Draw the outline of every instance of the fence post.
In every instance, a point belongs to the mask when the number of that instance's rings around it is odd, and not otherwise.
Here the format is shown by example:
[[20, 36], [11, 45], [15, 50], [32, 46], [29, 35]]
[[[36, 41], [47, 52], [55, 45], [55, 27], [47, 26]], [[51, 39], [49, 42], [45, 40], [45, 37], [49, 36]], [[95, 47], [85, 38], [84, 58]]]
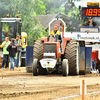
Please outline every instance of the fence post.
[[84, 80], [82, 80], [82, 100], [84, 100]]

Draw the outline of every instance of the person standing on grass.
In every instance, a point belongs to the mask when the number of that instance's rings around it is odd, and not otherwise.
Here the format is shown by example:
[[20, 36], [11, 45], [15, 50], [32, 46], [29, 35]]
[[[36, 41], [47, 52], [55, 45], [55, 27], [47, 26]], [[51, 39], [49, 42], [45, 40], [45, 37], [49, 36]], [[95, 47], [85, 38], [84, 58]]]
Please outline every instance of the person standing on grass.
[[15, 44], [15, 39], [12, 38], [11, 43], [8, 45], [7, 50], [8, 52], [9, 50], [9, 56], [11, 64], [10, 70], [13, 69], [14, 71], [14, 67], [13, 63], [15, 55], [17, 51], [17, 46]]
[[9, 52], [6, 50], [7, 46], [12, 42], [9, 41], [9, 37], [6, 37], [4, 42], [1, 44], [1, 48], [3, 48], [3, 57], [2, 68], [1, 69], [5, 68], [4, 67], [6, 57], [7, 58], [6, 63], [5, 69], [6, 68], [8, 68], [9, 64]]
[[16, 61], [16, 65], [15, 65], [18, 69], [19, 65], [19, 57], [21, 52], [22, 46], [22, 42], [19, 35], [18, 34], [15, 41], [15, 45], [17, 46], [17, 60], [14, 61]]

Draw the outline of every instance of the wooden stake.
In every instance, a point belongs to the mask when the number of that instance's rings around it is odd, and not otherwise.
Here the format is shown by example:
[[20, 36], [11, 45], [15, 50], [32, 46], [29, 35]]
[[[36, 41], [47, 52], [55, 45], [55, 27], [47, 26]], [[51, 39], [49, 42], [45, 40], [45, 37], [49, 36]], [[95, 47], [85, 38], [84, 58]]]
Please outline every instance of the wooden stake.
[[84, 80], [82, 80], [82, 100], [84, 100]]

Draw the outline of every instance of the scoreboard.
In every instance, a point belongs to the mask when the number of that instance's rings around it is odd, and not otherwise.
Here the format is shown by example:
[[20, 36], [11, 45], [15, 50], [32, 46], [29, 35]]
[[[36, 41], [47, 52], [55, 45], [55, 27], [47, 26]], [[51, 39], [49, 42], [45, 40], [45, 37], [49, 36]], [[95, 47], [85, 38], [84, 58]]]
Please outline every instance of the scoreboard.
[[100, 17], [100, 7], [82, 7], [82, 17]]

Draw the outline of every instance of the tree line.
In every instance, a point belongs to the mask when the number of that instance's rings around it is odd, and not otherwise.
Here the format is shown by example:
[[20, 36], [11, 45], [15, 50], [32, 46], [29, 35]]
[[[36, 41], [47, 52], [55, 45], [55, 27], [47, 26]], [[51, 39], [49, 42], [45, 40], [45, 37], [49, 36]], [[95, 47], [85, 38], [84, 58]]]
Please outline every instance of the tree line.
[[[54, 14], [61, 13], [68, 16], [73, 18], [73, 21], [77, 22], [78, 25], [79, 23], [79, 19], [80, 11], [75, 6], [73, 0], [0, 0], [0, 18], [5, 18], [8, 13], [10, 17], [16, 17], [17, 13], [22, 20], [22, 31], [27, 33], [28, 35], [28, 39], [29, 45], [33, 45], [35, 39], [39, 39], [40, 38], [48, 35], [48, 31], [47, 33], [44, 28], [40, 23], [39, 20], [40, 19], [35, 16], [47, 14]], [[78, 28], [73, 28], [70, 26], [72, 25], [68, 26], [68, 31], [73, 31], [71, 30], [76, 31], [77, 29]]]

